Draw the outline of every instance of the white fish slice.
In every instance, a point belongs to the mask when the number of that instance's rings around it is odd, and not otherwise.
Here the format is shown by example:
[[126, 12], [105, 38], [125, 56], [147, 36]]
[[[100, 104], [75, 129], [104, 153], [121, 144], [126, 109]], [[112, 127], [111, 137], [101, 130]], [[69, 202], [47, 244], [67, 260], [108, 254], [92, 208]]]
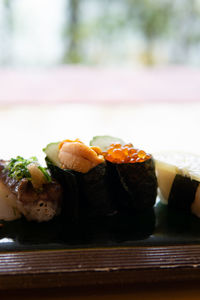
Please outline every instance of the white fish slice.
[[180, 152], [163, 152], [154, 154], [154, 156], [156, 163], [156, 172], [158, 180], [159, 193], [161, 202], [165, 204], [169, 204], [171, 206], [176, 206], [176, 208], [189, 207], [191, 212], [200, 218], [200, 156], [195, 154]]

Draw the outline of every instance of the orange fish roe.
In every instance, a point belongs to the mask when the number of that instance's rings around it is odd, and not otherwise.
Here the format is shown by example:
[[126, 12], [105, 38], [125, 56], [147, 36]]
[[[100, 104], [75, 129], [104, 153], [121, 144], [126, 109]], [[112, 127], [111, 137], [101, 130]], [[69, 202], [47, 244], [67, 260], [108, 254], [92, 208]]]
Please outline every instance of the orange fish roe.
[[107, 151], [103, 153], [105, 159], [113, 163], [130, 163], [143, 162], [151, 158], [151, 155], [142, 150], [134, 148], [132, 144], [127, 144], [122, 146], [121, 144], [112, 144]]

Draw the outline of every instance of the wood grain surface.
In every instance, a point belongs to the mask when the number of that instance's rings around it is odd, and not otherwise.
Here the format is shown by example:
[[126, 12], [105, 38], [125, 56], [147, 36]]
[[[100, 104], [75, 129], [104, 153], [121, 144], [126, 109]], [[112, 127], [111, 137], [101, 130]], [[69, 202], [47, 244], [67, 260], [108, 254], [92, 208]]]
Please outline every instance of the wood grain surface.
[[122, 283], [125, 284], [156, 282], [192, 280], [198, 280], [200, 277], [200, 246], [196, 245], [184, 245], [180, 246], [158, 247], [111, 248], [68, 250], [19, 252], [5, 253], [0, 253], [0, 289], [17, 289], [57, 287], [70, 287], [99, 286]]

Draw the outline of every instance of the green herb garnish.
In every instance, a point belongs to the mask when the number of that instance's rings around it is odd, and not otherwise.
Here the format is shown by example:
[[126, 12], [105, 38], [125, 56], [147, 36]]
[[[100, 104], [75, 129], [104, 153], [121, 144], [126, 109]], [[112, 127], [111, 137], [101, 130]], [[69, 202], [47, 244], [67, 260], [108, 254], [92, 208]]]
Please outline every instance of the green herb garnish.
[[51, 177], [47, 171], [47, 169], [43, 167], [39, 166], [38, 165], [38, 170], [39, 168], [49, 183], [50, 181], [51, 183], [52, 178], [51, 180]]
[[51, 180], [51, 178], [46, 169], [40, 166], [39, 167], [38, 161], [36, 157], [32, 157], [28, 159], [24, 159], [23, 157], [19, 156], [15, 157], [17, 158], [11, 158], [11, 159], [7, 165], [6, 164], [5, 170], [8, 170], [8, 176], [17, 179], [15, 180], [20, 180], [24, 178], [31, 180], [31, 175], [27, 167], [31, 164], [34, 163], [38, 165], [38, 169], [40, 169], [47, 180], [49, 183]]
[[5, 169], [9, 171], [8, 172], [9, 177], [12, 177], [18, 180], [21, 180], [22, 178], [26, 178], [30, 180], [31, 180], [31, 176], [27, 168], [28, 165], [34, 162], [37, 162], [37, 158], [36, 157], [32, 157], [29, 159], [24, 159], [23, 157], [19, 156], [15, 157], [17, 158], [11, 158], [10, 162], [7, 165]]

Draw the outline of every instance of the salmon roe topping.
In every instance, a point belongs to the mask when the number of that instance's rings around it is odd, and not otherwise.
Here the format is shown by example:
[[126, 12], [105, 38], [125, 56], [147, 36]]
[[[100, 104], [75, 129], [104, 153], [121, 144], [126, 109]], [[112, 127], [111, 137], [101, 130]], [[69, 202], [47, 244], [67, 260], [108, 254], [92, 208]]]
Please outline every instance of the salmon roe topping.
[[143, 162], [151, 158], [151, 155], [142, 150], [134, 148], [132, 144], [127, 144], [122, 146], [121, 144], [112, 144], [107, 151], [108, 152], [103, 152], [105, 159], [113, 163], [130, 163]]

